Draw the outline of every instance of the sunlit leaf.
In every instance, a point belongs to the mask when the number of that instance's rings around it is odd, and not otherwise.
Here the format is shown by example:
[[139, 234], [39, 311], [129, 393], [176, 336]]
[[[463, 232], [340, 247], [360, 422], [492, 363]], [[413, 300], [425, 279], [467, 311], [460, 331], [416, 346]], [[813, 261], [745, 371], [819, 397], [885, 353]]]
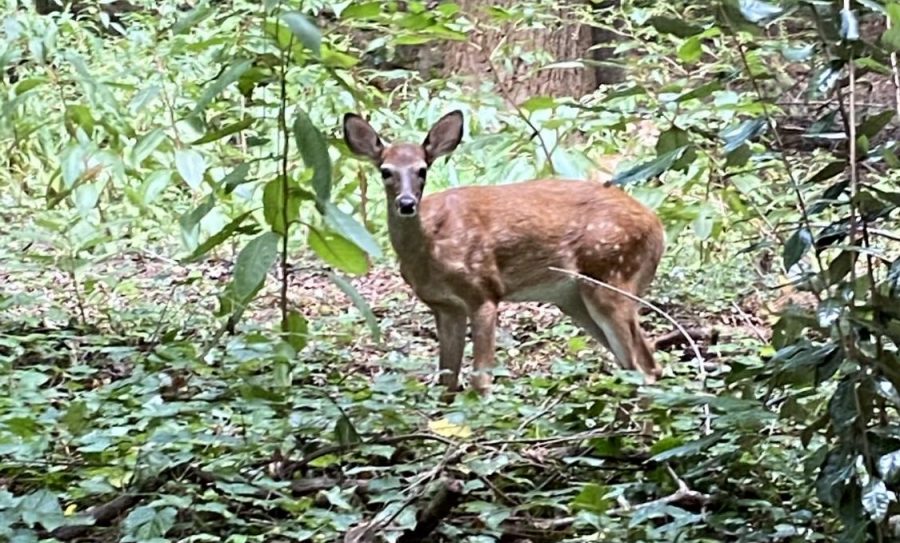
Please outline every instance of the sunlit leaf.
[[327, 263], [345, 272], [355, 275], [364, 274], [369, 270], [365, 252], [356, 245], [345, 238], [333, 232], [309, 227], [308, 243], [311, 249]]
[[456, 424], [451, 422], [446, 418], [441, 418], [441, 419], [429, 421], [428, 426], [431, 431], [444, 437], [465, 439], [471, 437], [472, 433], [471, 428], [465, 425]]
[[871, 518], [877, 522], [882, 522], [887, 515], [889, 505], [892, 501], [896, 501], [896, 495], [892, 492], [888, 490], [884, 482], [879, 479], [873, 479], [863, 488], [862, 495], [862, 505]]
[[202, 184], [204, 175], [207, 167], [204, 157], [198, 152], [192, 149], [179, 149], [175, 151], [175, 162], [176, 168], [180, 176], [192, 189], [196, 189]]
[[331, 202], [327, 202], [324, 206], [324, 218], [329, 227], [337, 233], [352, 242], [374, 258], [380, 258], [382, 255], [381, 249], [378, 243], [365, 227], [350, 215], [344, 212]]

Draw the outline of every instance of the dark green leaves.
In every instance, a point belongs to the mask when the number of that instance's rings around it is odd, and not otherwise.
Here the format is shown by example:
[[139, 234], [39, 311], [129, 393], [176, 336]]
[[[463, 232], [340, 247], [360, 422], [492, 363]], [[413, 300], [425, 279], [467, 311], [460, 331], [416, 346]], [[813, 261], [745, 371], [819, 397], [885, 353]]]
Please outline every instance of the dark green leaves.
[[640, 164], [614, 176], [612, 180], [613, 184], [623, 185], [643, 181], [657, 176], [668, 170], [682, 155], [686, 151], [687, 147], [681, 147], [665, 153], [651, 160]]
[[234, 273], [230, 289], [230, 293], [235, 301], [241, 306], [246, 305], [263, 285], [269, 270], [277, 258], [278, 246], [281, 236], [273, 232], [266, 232], [250, 241], [239, 253], [234, 269]]
[[297, 311], [291, 310], [287, 314], [282, 320], [282, 329], [283, 337], [296, 351], [300, 351], [307, 343], [309, 331], [307, 319]]
[[331, 164], [326, 141], [320, 132], [313, 124], [307, 114], [302, 110], [298, 110], [293, 125], [294, 138], [305, 164], [313, 170], [312, 184], [318, 201], [320, 205], [330, 199], [331, 191]]
[[796, 230], [785, 244], [783, 255], [784, 265], [785, 269], [789, 269], [799, 262], [808, 249], [813, 245], [813, 238], [812, 234], [806, 227]]
[[665, 34], [671, 34], [681, 38], [686, 38], [698, 34], [703, 31], [703, 28], [689, 23], [683, 19], [679, 19], [662, 16], [654, 16], [649, 19], [650, 24], [659, 32]]

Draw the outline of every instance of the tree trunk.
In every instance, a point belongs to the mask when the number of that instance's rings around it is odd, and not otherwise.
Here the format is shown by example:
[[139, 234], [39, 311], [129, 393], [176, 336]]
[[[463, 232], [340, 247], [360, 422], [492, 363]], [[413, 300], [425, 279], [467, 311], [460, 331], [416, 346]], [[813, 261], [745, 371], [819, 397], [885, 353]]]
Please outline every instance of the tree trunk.
[[[597, 85], [596, 71], [591, 68], [558, 68], [537, 71], [541, 64], [529, 63], [516, 53], [546, 52], [557, 62], [577, 60], [591, 56], [589, 50], [593, 41], [591, 28], [578, 22], [571, 8], [581, 0], [563, 0], [549, 11], [561, 20], [545, 28], [517, 30], [509, 23], [495, 21], [484, 10], [484, 2], [477, 0], [459, 0], [457, 4], [475, 24], [475, 29], [470, 32], [468, 42], [448, 42], [444, 58], [444, 73], [448, 76], [465, 75], [477, 84], [486, 77], [492, 79], [499, 78], [504, 92], [516, 104], [535, 96], [572, 96], [579, 97], [596, 89]], [[489, 57], [499, 44], [512, 53], [514, 57], [505, 62], [501, 53], [490, 62]], [[513, 7], [518, 3], [512, 0], [496, 0], [490, 3], [495, 7]], [[499, 74], [491, 75], [492, 62]]]

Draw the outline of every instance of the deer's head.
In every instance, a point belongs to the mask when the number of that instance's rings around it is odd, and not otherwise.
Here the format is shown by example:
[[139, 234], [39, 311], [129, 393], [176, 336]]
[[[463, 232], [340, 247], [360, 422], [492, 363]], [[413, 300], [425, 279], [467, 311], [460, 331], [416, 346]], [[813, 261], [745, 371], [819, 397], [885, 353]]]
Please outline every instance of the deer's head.
[[391, 212], [403, 217], [415, 217], [421, 200], [428, 169], [437, 158], [450, 153], [457, 147], [461, 140], [463, 132], [463, 114], [457, 110], [445, 115], [434, 124], [422, 144], [400, 143], [385, 145], [379, 135], [364, 118], [352, 113], [345, 114], [343, 123], [344, 139], [350, 149], [354, 154], [368, 158], [379, 168], [383, 179]]

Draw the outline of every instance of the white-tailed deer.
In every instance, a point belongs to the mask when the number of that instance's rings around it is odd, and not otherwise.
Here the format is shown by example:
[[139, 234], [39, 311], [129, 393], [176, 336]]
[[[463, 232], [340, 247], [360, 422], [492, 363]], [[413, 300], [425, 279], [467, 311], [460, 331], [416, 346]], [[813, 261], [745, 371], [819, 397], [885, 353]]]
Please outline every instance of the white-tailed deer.
[[639, 326], [636, 302], [622, 294], [550, 269], [558, 268], [582, 274], [639, 296], [651, 283], [665, 247], [664, 231], [656, 214], [618, 188], [587, 181], [544, 179], [503, 185], [457, 187], [422, 198], [428, 168], [439, 157], [453, 152], [463, 135], [463, 113], [454, 110], [437, 121], [421, 145], [409, 143], [384, 144], [375, 130], [360, 116], [348, 113], [343, 120], [344, 139], [352, 152], [372, 160], [381, 171], [387, 195], [390, 239], [398, 257], [402, 277], [435, 315], [439, 342], [440, 383], [452, 391], [457, 390], [468, 320], [472, 324], [474, 367], [470, 384], [480, 393], [490, 390], [498, 306], [501, 301], [533, 301], [553, 303], [598, 341], [611, 350], [621, 367], [642, 371], [647, 383], [655, 382], [662, 372]]

